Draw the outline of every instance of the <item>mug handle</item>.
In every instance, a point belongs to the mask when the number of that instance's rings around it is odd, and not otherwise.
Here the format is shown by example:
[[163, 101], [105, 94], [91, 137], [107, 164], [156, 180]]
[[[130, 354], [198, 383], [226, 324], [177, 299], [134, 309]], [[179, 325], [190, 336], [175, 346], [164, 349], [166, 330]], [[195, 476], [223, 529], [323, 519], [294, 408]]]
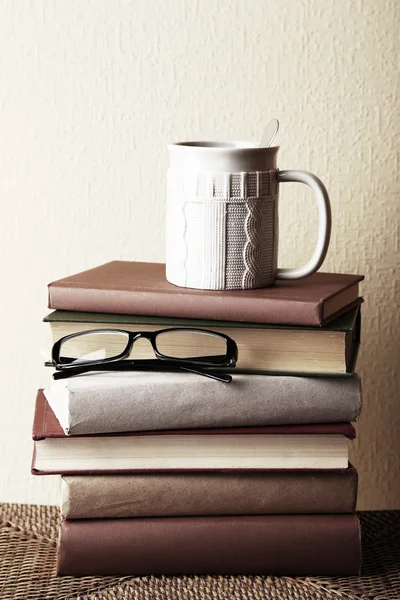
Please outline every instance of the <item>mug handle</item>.
[[312, 258], [304, 266], [294, 269], [277, 269], [276, 279], [298, 279], [303, 278], [317, 271], [321, 266], [326, 256], [328, 250], [331, 232], [331, 208], [328, 193], [324, 185], [320, 179], [314, 175], [308, 172], [297, 170], [285, 170], [281, 171], [277, 171], [278, 182], [299, 182], [308, 185], [314, 192], [317, 200], [319, 219], [319, 229], [317, 243]]

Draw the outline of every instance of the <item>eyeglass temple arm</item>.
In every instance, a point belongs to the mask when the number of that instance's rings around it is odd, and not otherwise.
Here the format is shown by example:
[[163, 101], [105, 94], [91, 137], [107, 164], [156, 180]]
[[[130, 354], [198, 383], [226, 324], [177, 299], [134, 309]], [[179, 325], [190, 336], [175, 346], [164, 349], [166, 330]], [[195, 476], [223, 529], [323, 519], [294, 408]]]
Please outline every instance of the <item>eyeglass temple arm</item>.
[[[202, 357], [188, 357], [183, 360], [191, 362], [198, 364], [203, 369], [203, 365], [200, 363], [205, 363], [204, 366], [210, 366], [209, 363], [214, 360], [216, 368], [218, 366], [218, 362], [222, 363], [226, 357], [225, 355], [210, 355]], [[230, 366], [236, 366], [236, 359], [230, 359]], [[229, 363], [225, 360], [223, 366], [227, 366]]]
[[179, 369], [193, 373], [202, 375], [209, 378], [222, 382], [226, 383], [230, 383], [232, 380], [232, 376], [228, 374], [224, 373], [217, 373], [200, 369], [198, 370], [191, 368], [180, 366]]
[[[91, 371], [131, 371], [140, 370], [140, 365], [129, 365], [125, 363], [117, 364], [110, 363], [106, 365], [104, 364], [71, 367], [64, 370], [59, 370], [53, 373], [53, 379], [56, 380], [67, 378], [76, 375], [87, 373]], [[142, 363], [141, 368], [158, 367], [151, 369], [155, 371], [160, 370], [177, 369], [186, 371], [205, 376], [218, 381], [226, 383], [230, 383], [232, 381], [232, 377], [228, 374], [224, 373], [218, 373], [206, 370], [193, 368], [179, 365], [161, 365], [159, 360], [154, 363], [145, 365]]]
[[[212, 360], [216, 361], [222, 361], [225, 357], [225, 355], [211, 355], [203, 357], [188, 357], [183, 360], [190, 361], [195, 361], [199, 363], [208, 363]], [[79, 359], [68, 357], [63, 356], [62, 363], [57, 364], [56, 368], [72, 365], [74, 362], [78, 368], [81, 361]], [[142, 364], [144, 364], [155, 359], [142, 359]], [[162, 358], [163, 362], [168, 363], [175, 361], [172, 359], [163, 360]], [[96, 359], [92, 361], [84, 361], [92, 364], [96, 364]], [[113, 361], [106, 362], [101, 364], [111, 364]], [[156, 359], [157, 360], [157, 364], [159, 363], [160, 359]], [[123, 361], [128, 364], [127, 360]], [[133, 362], [138, 363], [135, 359]], [[100, 364], [101, 360], [97, 364]], [[131, 361], [128, 362], [132, 364]], [[214, 366], [218, 366], [217, 364]]]

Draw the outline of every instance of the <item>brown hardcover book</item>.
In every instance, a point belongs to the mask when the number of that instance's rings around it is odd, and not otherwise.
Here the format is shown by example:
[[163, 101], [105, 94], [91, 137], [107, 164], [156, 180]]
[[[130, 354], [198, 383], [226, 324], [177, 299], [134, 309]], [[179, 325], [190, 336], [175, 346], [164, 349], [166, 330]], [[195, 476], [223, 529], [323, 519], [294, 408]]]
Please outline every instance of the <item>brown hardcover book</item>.
[[91, 576], [98, 575], [153, 575], [211, 574], [229, 575], [243, 574], [304, 576], [331, 575], [351, 576], [359, 574], [361, 559], [360, 526], [356, 515], [282, 515], [252, 516], [215, 516], [120, 519], [66, 520], [61, 523], [57, 570], [59, 575]]
[[275, 286], [255, 290], [211, 291], [176, 287], [166, 281], [164, 264], [120, 261], [113, 261], [92, 269], [53, 282], [48, 286], [50, 308], [72, 311], [142, 315], [249, 322], [319, 326], [323, 325], [343, 312], [344, 308], [357, 301], [359, 294], [358, 285], [364, 276], [344, 274], [317, 273], [300, 280], [278, 280]]
[[174, 430], [112, 434], [66, 436], [44, 396], [42, 390], [38, 391], [33, 428], [34, 450], [32, 468], [33, 474], [76, 474], [103, 473], [166, 472], [251, 470], [260, 471], [277, 468], [310, 469], [328, 468], [333, 469], [348, 468], [347, 438], [352, 439], [356, 435], [351, 423], [285, 426]]
[[350, 465], [348, 469], [338, 470], [302, 471], [287, 470], [262, 472], [218, 473], [155, 473], [128, 475], [62, 476], [62, 490], [61, 513], [64, 519], [120, 518], [217, 515], [286, 514], [308, 514], [351, 513], [355, 510], [357, 494], [357, 471]]

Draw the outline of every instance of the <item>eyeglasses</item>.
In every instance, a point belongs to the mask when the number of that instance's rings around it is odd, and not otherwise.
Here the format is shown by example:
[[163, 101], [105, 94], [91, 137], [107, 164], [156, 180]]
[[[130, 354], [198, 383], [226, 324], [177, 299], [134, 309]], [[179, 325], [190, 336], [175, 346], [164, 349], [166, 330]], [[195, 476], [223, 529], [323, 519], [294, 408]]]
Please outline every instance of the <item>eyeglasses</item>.
[[[233, 379], [230, 375], [213, 371], [208, 369], [236, 366], [238, 351], [235, 341], [227, 335], [197, 328], [172, 328], [149, 332], [131, 332], [120, 329], [100, 329], [78, 332], [63, 337], [54, 344], [52, 351], [52, 363], [57, 372], [52, 375], [54, 379], [66, 378], [92, 371], [171, 370], [182, 370], [192, 372], [224, 382], [228, 383]], [[149, 341], [156, 359], [129, 359], [134, 343], [140, 339], [145, 339]]]

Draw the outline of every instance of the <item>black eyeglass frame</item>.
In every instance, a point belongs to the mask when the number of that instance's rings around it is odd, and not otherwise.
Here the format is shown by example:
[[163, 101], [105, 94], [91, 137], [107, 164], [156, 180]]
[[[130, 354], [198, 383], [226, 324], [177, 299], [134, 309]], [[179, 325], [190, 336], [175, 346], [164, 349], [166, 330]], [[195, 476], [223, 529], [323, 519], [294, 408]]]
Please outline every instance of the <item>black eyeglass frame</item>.
[[[85, 373], [92, 370], [121, 370], [150, 369], [161, 370], [177, 368], [198, 373], [209, 377], [227, 382], [231, 381], [231, 376], [224, 374], [215, 374], [202, 370], [203, 367], [218, 367], [223, 368], [236, 366], [238, 355], [238, 349], [235, 341], [223, 333], [197, 328], [183, 328], [178, 327], [162, 329], [152, 332], [141, 331], [133, 332], [121, 329], [101, 329], [89, 330], [70, 334], [61, 338], [52, 347], [52, 362], [54, 367], [59, 373], [54, 373], [53, 378], [57, 379]], [[221, 355], [187, 358], [177, 358], [168, 356], [160, 352], [157, 347], [156, 340], [158, 334], [176, 331], [199, 333], [219, 337], [226, 343], [226, 353]], [[72, 358], [70, 363], [61, 361], [60, 352], [62, 345], [70, 339], [90, 334], [109, 334], [116, 334], [120, 333], [128, 336], [126, 348], [120, 354], [107, 358], [86, 361], [80, 364], [73, 361], [77, 360]], [[157, 360], [141, 359], [127, 360], [136, 341], [141, 338], [149, 340]]]

